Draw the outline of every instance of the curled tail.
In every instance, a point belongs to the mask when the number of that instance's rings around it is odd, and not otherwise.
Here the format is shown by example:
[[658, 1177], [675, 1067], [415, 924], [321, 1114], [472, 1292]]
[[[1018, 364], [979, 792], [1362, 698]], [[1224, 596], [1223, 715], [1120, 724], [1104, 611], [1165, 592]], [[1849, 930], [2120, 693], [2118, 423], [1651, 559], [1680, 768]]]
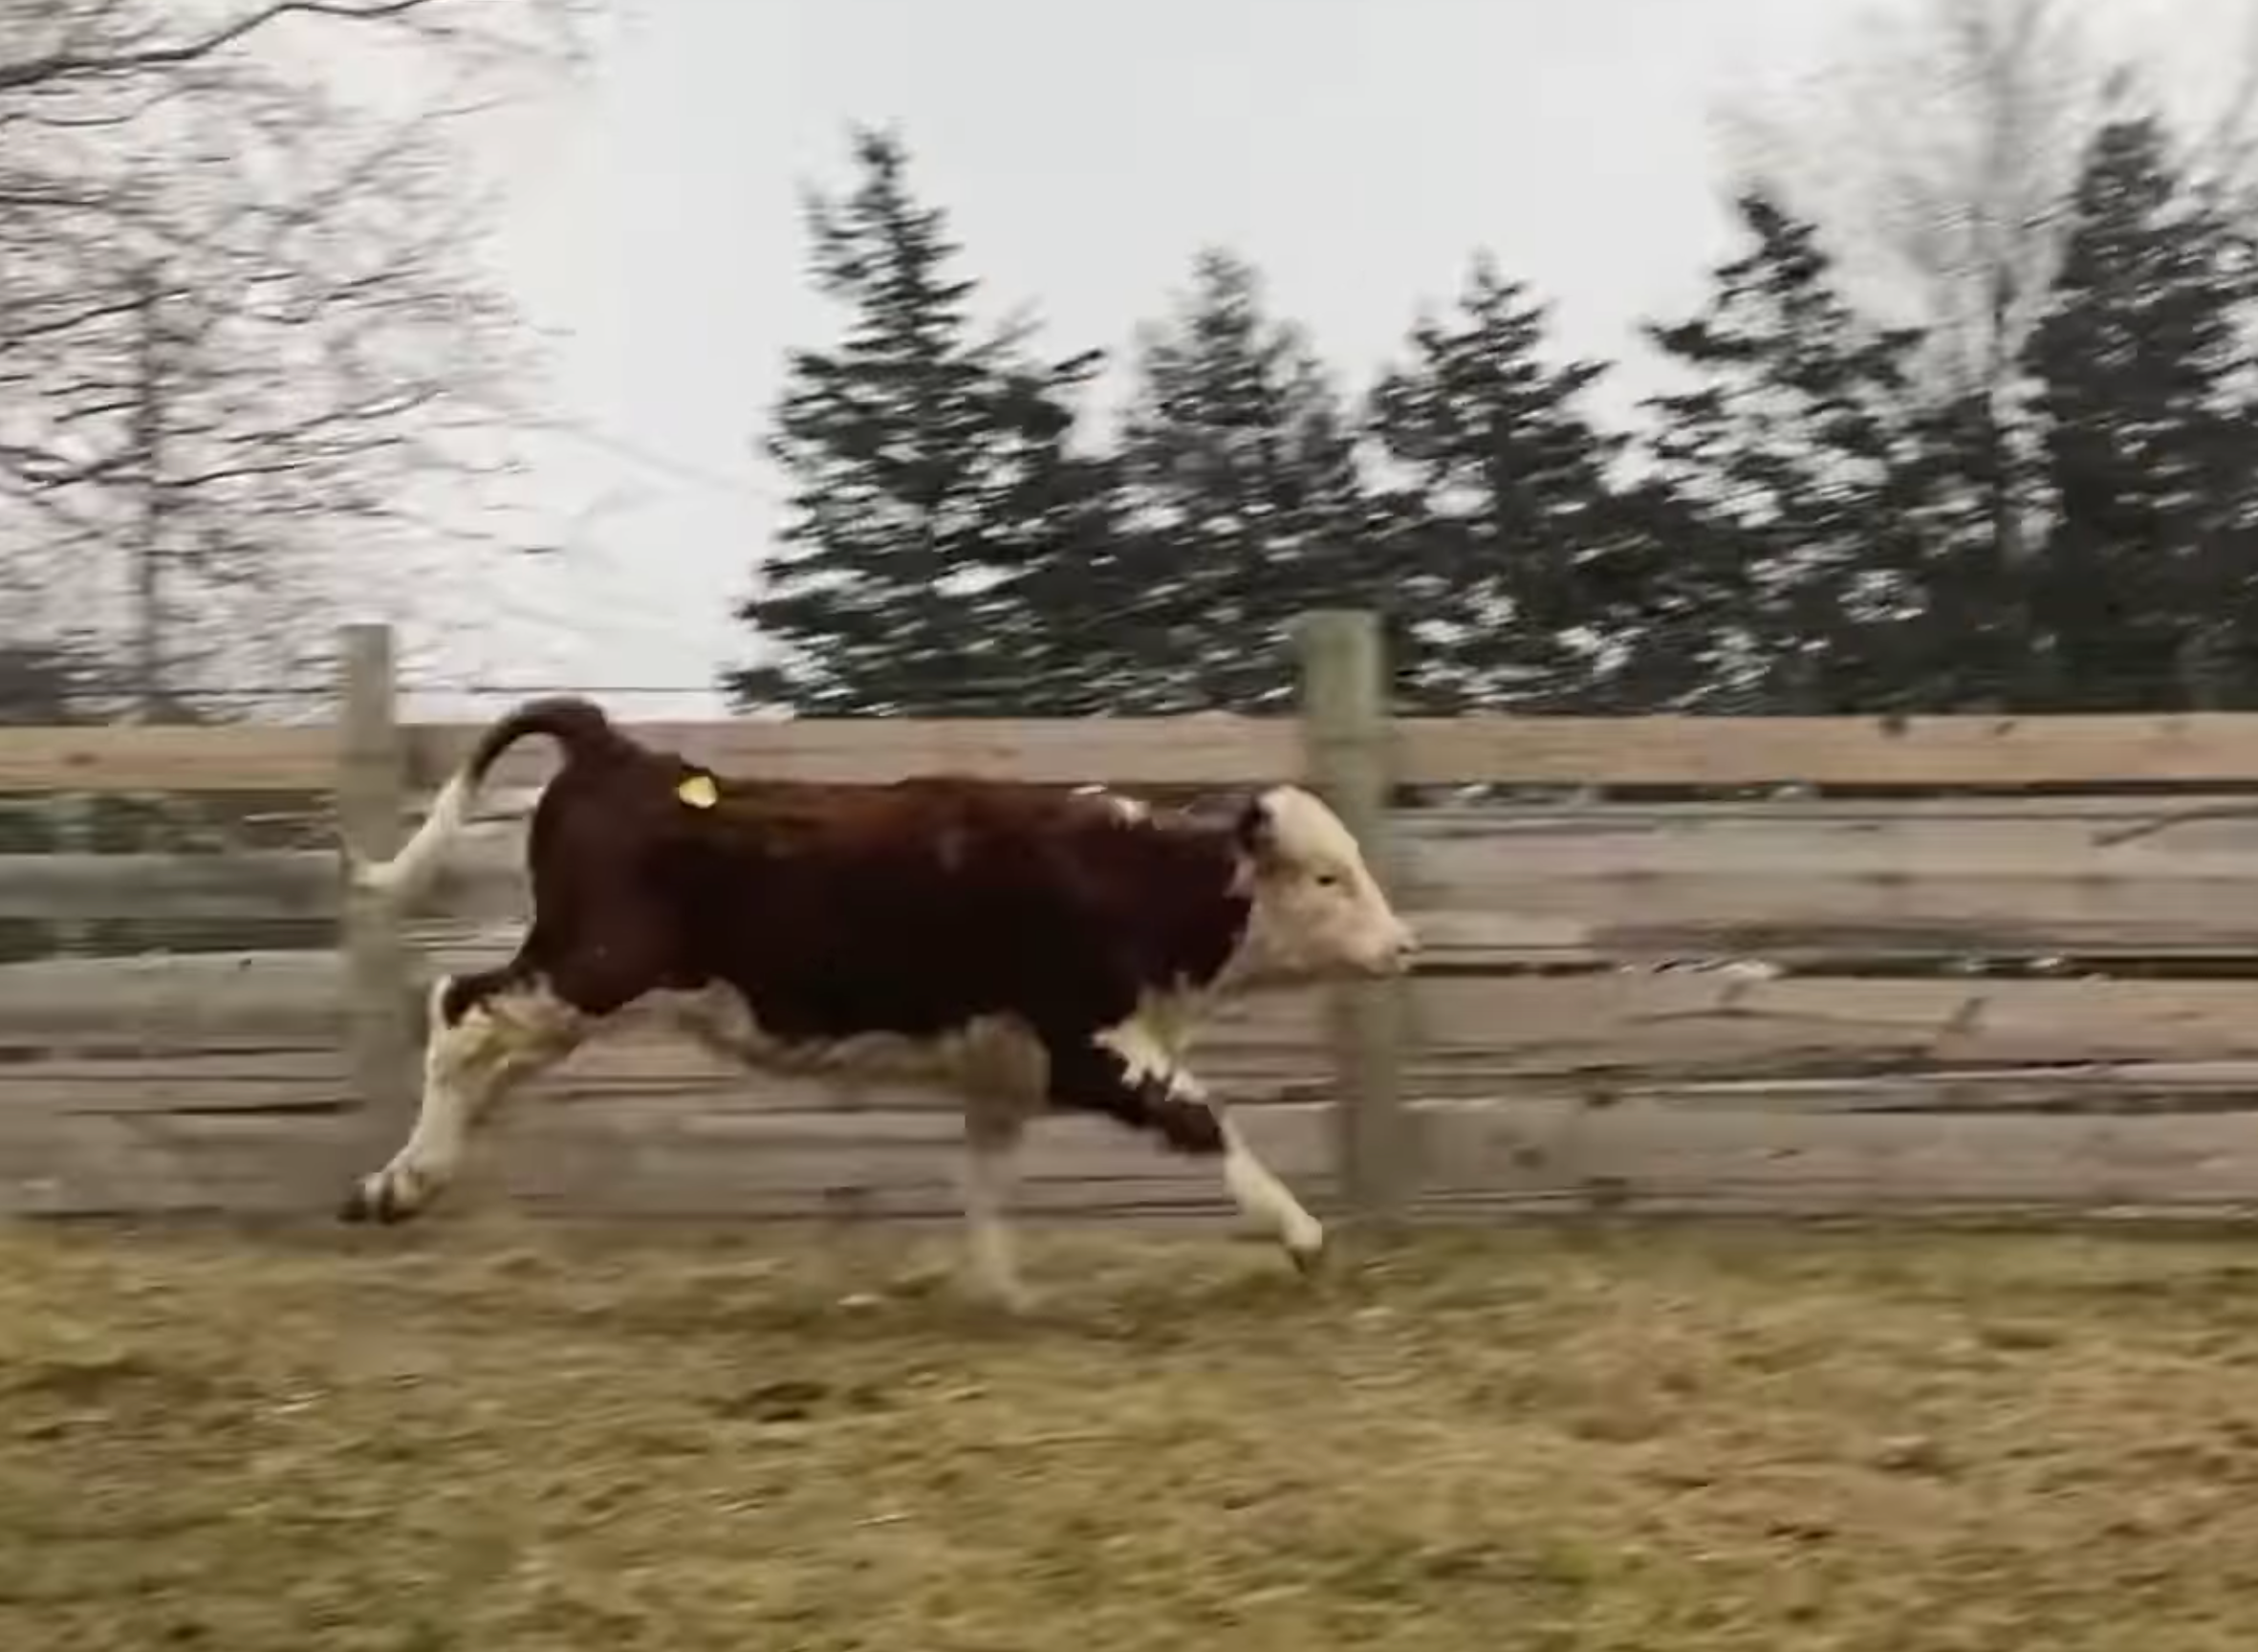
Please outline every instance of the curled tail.
[[378, 863], [354, 859], [352, 878], [357, 887], [393, 899], [416, 893], [437, 868], [446, 848], [467, 823], [489, 771], [509, 749], [526, 737], [544, 734], [556, 742], [566, 765], [605, 754], [624, 742], [601, 709], [589, 700], [566, 696], [530, 700], [502, 716], [486, 729], [467, 757], [445, 784], [417, 832], [394, 858]]

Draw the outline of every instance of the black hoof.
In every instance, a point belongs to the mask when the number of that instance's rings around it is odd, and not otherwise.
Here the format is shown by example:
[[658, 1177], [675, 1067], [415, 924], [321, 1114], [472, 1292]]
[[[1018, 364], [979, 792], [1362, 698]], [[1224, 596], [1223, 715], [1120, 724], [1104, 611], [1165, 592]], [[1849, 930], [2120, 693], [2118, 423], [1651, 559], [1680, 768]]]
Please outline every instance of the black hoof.
[[400, 1205], [395, 1196], [392, 1184], [388, 1178], [373, 1178], [354, 1184], [338, 1210], [338, 1220], [349, 1225], [377, 1224], [390, 1226], [405, 1220], [414, 1213]]

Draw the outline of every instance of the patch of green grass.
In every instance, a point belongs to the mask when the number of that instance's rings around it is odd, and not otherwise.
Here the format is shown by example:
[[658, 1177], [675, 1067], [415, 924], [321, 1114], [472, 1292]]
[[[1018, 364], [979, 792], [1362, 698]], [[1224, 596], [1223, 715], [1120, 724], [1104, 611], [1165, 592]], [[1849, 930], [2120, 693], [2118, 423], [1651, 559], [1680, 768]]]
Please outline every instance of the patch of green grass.
[[1428, 1235], [1306, 1285], [1261, 1245], [1079, 1234], [1034, 1239], [1028, 1263], [1049, 1304], [1023, 1324], [973, 1309], [940, 1278], [954, 1240], [553, 1229], [459, 1219], [406, 1235], [254, 1237], [85, 1229], [0, 1232], [0, 1645], [50, 1652], [1104, 1652], [1182, 1647], [1676, 1652], [1790, 1647], [1846, 1652], [2240, 1652], [2258, 1580], [2258, 1272], [2230, 1241], [1691, 1230]]

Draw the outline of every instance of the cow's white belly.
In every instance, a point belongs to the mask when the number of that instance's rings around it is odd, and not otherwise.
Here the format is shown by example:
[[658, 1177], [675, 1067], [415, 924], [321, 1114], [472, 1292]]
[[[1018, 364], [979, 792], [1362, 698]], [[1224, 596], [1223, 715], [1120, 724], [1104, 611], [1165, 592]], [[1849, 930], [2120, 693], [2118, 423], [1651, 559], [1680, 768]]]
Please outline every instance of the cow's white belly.
[[1020, 1020], [1007, 1016], [984, 1016], [930, 1039], [879, 1032], [818, 1040], [783, 1038], [763, 1026], [739, 993], [723, 983], [692, 992], [658, 991], [638, 1002], [637, 1009], [678, 1030], [709, 1049], [755, 1071], [847, 1083], [872, 1080], [1011, 1099], [1030, 1105], [1039, 1104], [1047, 1091], [1048, 1059], [1039, 1042]]

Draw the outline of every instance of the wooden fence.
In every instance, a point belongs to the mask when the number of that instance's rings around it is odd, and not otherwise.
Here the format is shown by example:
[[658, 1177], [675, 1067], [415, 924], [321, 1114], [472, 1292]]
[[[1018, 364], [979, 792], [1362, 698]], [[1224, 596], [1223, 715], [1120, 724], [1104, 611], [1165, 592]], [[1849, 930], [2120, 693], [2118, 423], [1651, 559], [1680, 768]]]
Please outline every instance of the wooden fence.
[[[2162, 812], [2258, 786], [2258, 716], [1856, 719], [1384, 717], [1369, 621], [1335, 614], [1308, 627], [1300, 717], [1034, 722], [731, 722], [636, 728], [724, 771], [859, 779], [934, 769], [1167, 790], [1306, 776], [1338, 801], [1429, 946], [1416, 979], [1242, 1007], [1204, 1039], [1199, 1063], [1282, 1172], [1325, 1207], [1369, 1214], [1561, 1210], [2236, 1213], [2258, 1197], [2258, 812], [2116, 842], [2114, 834]], [[0, 918], [81, 940], [118, 923], [297, 921], [335, 940], [329, 949], [50, 957], [0, 967], [0, 1212], [70, 1214], [210, 1209], [319, 1215], [401, 1136], [411, 1102], [423, 980], [508, 949], [523, 912], [522, 814], [550, 759], [532, 744], [496, 773], [495, 815], [410, 923], [346, 897], [335, 837], [388, 852], [477, 729], [395, 721], [386, 635], [354, 630], [335, 726], [0, 729], [0, 793], [37, 800], [226, 794], [228, 820], [255, 818], [249, 793], [335, 799], [296, 847], [241, 847], [241, 833], [206, 832], [194, 851], [0, 853]], [[954, 1120], [919, 1097], [876, 1087], [842, 1096], [723, 1070], [694, 1049], [634, 1032], [590, 1049], [519, 1098], [482, 1144], [455, 1206], [506, 1198], [532, 1209], [696, 1216], [948, 1215], [957, 1208]], [[1058, 1119], [1036, 1134], [1022, 1203], [1046, 1213], [1215, 1216], [1227, 1207], [1214, 1176], [1095, 1121]]]

